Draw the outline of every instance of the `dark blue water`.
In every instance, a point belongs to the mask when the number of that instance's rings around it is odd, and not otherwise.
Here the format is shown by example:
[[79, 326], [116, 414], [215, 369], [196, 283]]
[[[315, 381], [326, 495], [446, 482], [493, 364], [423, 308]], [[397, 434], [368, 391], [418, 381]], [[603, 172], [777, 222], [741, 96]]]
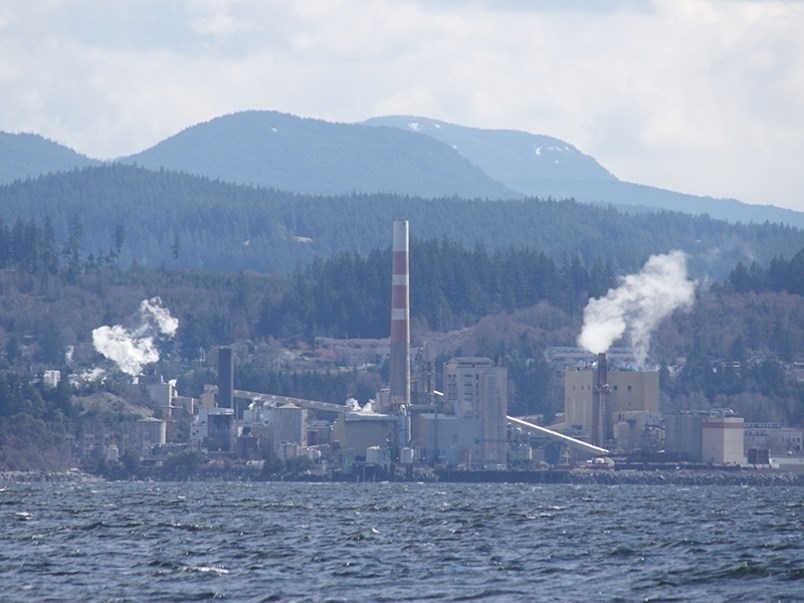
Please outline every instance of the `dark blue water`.
[[460, 484], [148, 483], [134, 482], [0, 483], [0, 601], [421, 601], [804, 601], [804, 488], [552, 485]]

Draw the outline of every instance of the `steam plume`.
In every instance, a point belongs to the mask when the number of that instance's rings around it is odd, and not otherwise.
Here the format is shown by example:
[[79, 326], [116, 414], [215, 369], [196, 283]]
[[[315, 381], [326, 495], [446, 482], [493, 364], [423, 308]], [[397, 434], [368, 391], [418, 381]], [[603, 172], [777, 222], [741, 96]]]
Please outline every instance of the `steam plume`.
[[577, 344], [595, 354], [606, 352], [614, 342], [627, 333], [638, 365], [643, 365], [647, 356], [651, 334], [661, 321], [678, 308], [688, 308], [693, 304], [696, 282], [687, 278], [686, 263], [686, 254], [677, 250], [667, 254], [651, 256], [639, 273], [624, 277], [619, 288], [609, 290], [605, 297], [590, 300], [584, 311], [584, 325]]
[[100, 353], [117, 364], [121, 371], [133, 376], [140, 375], [143, 365], [159, 361], [159, 355], [154, 338], [160, 336], [172, 337], [176, 333], [179, 323], [178, 319], [172, 317], [167, 309], [162, 307], [160, 297], [142, 300], [139, 309], [138, 324], [130, 329], [120, 325], [102, 326], [92, 331], [94, 348]]

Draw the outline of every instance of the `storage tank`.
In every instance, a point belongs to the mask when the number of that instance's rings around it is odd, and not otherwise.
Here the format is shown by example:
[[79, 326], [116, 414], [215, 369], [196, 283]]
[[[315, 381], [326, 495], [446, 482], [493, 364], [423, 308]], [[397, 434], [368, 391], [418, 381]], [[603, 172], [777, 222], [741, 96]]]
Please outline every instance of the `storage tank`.
[[378, 446], [371, 446], [366, 449], [366, 465], [377, 465], [381, 464], [382, 458], [382, 448]]
[[403, 447], [400, 451], [400, 463], [404, 465], [413, 465], [415, 458], [415, 449], [408, 447]]

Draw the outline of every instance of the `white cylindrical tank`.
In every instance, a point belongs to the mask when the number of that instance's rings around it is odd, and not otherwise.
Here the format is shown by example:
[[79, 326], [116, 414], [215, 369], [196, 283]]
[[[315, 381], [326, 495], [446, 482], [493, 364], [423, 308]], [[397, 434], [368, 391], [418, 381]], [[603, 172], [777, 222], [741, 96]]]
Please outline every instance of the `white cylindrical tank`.
[[105, 452], [105, 457], [107, 462], [117, 462], [119, 459], [119, 449], [115, 444], [111, 444], [106, 447]]
[[378, 446], [371, 446], [366, 449], [366, 465], [377, 465], [381, 464], [382, 458], [382, 448]]
[[626, 452], [631, 451], [634, 447], [633, 437], [631, 432], [632, 428], [630, 423], [626, 421], [620, 421], [614, 424], [613, 434], [619, 448]]
[[403, 447], [400, 451], [400, 460], [401, 464], [406, 465], [413, 465], [415, 458], [415, 449], [408, 447]]

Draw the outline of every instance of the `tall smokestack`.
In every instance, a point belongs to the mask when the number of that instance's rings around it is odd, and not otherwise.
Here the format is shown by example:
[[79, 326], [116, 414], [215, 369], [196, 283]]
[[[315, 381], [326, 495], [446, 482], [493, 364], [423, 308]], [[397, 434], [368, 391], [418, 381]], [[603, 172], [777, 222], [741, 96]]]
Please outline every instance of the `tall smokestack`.
[[598, 354], [598, 364], [594, 379], [593, 397], [592, 416], [593, 414], [592, 443], [598, 446], [605, 447], [605, 443], [608, 437], [607, 430], [607, 409], [609, 388], [608, 377], [607, 357], [605, 352]]
[[218, 393], [217, 406], [223, 408], [233, 408], [233, 362], [232, 349], [227, 347], [220, 347], [218, 353]]
[[407, 220], [398, 220], [393, 223], [391, 324], [390, 345], [390, 402], [392, 406], [410, 403], [410, 327], [409, 304], [409, 226]]

